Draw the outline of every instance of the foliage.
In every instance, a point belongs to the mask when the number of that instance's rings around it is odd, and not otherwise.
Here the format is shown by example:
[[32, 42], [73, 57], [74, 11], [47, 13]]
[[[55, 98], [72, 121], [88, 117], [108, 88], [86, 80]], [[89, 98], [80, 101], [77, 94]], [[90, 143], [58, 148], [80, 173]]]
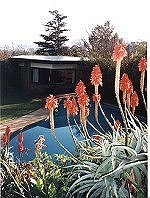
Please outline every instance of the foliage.
[[12, 57], [12, 56], [23, 55], [31, 55], [35, 54], [35, 50], [32, 48], [27, 48], [27, 49], [21, 45], [15, 46], [15, 48], [12, 44], [12, 47], [6, 46], [2, 48], [1, 46], [0, 51], [0, 61], [3, 61], [8, 59]]
[[[100, 141], [96, 141], [98, 143], [92, 146], [87, 146], [82, 142], [76, 141], [78, 145], [78, 149], [81, 151], [79, 158], [84, 164], [77, 164], [73, 166], [73, 170], [70, 175], [73, 181], [74, 181], [70, 188], [68, 193], [68, 197], [73, 197], [71, 196], [79, 194], [79, 197], [85, 197], [85, 192], [87, 197], [93, 197], [93, 198], [101, 196], [102, 197], [128, 197], [132, 196], [141, 197], [146, 197], [146, 192], [145, 179], [147, 176], [147, 134], [145, 125], [140, 123], [138, 119], [134, 117], [127, 110], [126, 114], [130, 133], [128, 138], [129, 142], [128, 146], [125, 146], [125, 132], [121, 129], [113, 130], [111, 134], [107, 137], [101, 136]], [[93, 140], [88, 139], [92, 144]], [[133, 174], [130, 173], [133, 171]]]
[[70, 51], [75, 55], [75, 54], [80, 56], [87, 57], [91, 60], [96, 60], [96, 61], [104, 59], [111, 59], [111, 54], [115, 43], [119, 40], [120, 40], [118, 34], [114, 32], [114, 28], [110, 23], [110, 21], [107, 21], [103, 24], [105, 25], [98, 25], [94, 28], [92, 30], [89, 34], [88, 32], [88, 41], [84, 39], [79, 43], [71, 47]]
[[68, 17], [60, 14], [59, 14], [58, 10], [53, 10], [55, 11], [49, 11], [49, 12], [53, 17], [54, 18], [45, 24], [45, 29], [47, 33], [48, 34], [43, 34], [39, 35], [43, 38], [44, 41], [35, 42], [35, 44], [38, 44], [39, 49], [37, 50], [37, 54], [48, 55], [64, 55], [64, 54], [67, 49], [64, 44], [65, 44], [65, 42], [69, 40], [67, 37], [68, 36], [62, 35], [69, 30], [67, 29], [65, 29], [66, 23], [63, 21]]
[[135, 61], [140, 59], [140, 57], [145, 56], [147, 56], [147, 42], [143, 41], [141, 42], [132, 42], [128, 44], [127, 49], [128, 53], [128, 57], [129, 61]]
[[63, 167], [67, 165], [70, 160], [67, 156], [55, 154], [55, 163], [52, 159], [47, 153], [43, 153], [39, 152], [35, 159], [27, 163], [23, 161], [16, 163], [14, 162], [12, 154], [9, 151], [7, 145], [1, 152], [1, 194], [4, 197], [12, 197], [16, 198], [21, 197], [52, 197], [59, 198], [64, 197], [68, 189], [66, 185], [67, 183], [67, 177], [68, 173]]

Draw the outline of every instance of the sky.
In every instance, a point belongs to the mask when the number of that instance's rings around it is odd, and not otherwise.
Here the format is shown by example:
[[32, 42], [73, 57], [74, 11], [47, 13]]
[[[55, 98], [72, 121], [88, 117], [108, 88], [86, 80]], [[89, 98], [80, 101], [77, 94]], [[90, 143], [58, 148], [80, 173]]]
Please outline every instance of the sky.
[[53, 10], [57, 9], [62, 14], [67, 16], [66, 23], [67, 23], [66, 28], [71, 29], [67, 34], [69, 40], [68, 44], [71, 45], [79, 41], [83, 38], [88, 38], [88, 33], [97, 25], [103, 25], [108, 19], [114, 27], [116, 31], [123, 40], [127, 42], [136, 41], [142, 41], [148, 39], [148, 15], [149, 9], [148, 0], [81, 0], [1, 0], [0, 5], [0, 22], [1, 26], [0, 31], [0, 47], [7, 45], [11, 46], [24, 45], [22, 46], [36, 47], [33, 41], [40, 41], [41, 39], [40, 34], [45, 32], [44, 24], [48, 22], [50, 18], [49, 10]]

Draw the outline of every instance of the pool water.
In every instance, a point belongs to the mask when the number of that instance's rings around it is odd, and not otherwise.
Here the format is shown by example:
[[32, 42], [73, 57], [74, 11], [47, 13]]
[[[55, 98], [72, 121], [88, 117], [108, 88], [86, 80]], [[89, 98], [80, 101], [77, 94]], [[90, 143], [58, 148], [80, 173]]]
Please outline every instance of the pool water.
[[[35, 156], [34, 147], [34, 140], [36, 140], [37, 139], [39, 135], [44, 135], [45, 139], [45, 140], [44, 144], [48, 147], [42, 149], [43, 153], [44, 152], [46, 151], [48, 154], [53, 155], [54, 153], [58, 153], [65, 154], [64, 150], [60, 147], [53, 137], [51, 131], [47, 125], [49, 125], [49, 122], [47, 122], [43, 121], [36, 124], [36, 125], [26, 129], [23, 133], [23, 138], [24, 136], [23, 143], [24, 146], [27, 150], [30, 149], [29, 151], [23, 152], [23, 159], [26, 161], [32, 160]], [[63, 145], [72, 152], [74, 152], [74, 144], [68, 127], [66, 126], [64, 127], [55, 128], [55, 132], [58, 139]], [[19, 155], [17, 151], [18, 141], [17, 136], [16, 136], [11, 140], [10, 145], [12, 147], [11, 151], [15, 154], [15, 159], [16, 161], [19, 156]], [[77, 132], [75, 128], [73, 128], [74, 133], [80, 140], [81, 136], [78, 132], [78, 135]], [[45, 122], [45, 127], [42, 126], [44, 122]]]
[[[66, 154], [64, 150], [59, 146], [53, 137], [49, 126], [49, 120], [45, 121], [46, 120], [43, 120], [30, 126], [26, 128], [22, 131], [23, 133], [23, 138], [24, 136], [23, 143], [24, 147], [30, 151], [24, 152], [23, 153], [23, 158], [26, 162], [33, 159], [35, 157], [34, 140], [38, 139], [39, 135], [44, 135], [45, 139], [45, 140], [44, 144], [48, 147], [42, 149], [43, 152], [47, 152], [48, 154], [52, 156], [57, 153], [58, 154]], [[58, 110], [56, 110], [54, 114], [55, 122], [55, 132], [58, 139], [70, 152], [75, 153], [75, 150], [74, 143], [71, 136], [67, 122], [66, 113], [66, 109], [63, 108], [63, 104], [61, 103], [60, 102]], [[116, 119], [122, 120], [118, 109], [114, 107], [109, 105], [103, 104], [102, 107], [105, 112], [105, 113], [109, 120], [113, 123], [113, 119], [110, 119], [111, 115]], [[12, 136], [10, 142], [11, 152], [13, 152], [15, 161], [18, 161], [19, 157], [19, 155], [17, 151], [18, 143], [17, 135], [18, 135], [20, 131], [16, 131]], [[89, 114], [88, 119], [98, 130], [99, 128], [94, 118], [94, 107], [92, 103], [90, 106], [90, 116]], [[99, 114], [99, 121], [103, 128], [104, 128], [106, 132], [110, 129], [104, 118], [101, 113], [100, 111]], [[71, 122], [74, 135], [80, 140], [82, 140], [82, 136], [76, 127], [72, 119]], [[88, 126], [88, 130], [90, 134], [91, 135], [95, 134], [95, 132], [92, 128]], [[76, 118], [79, 124], [79, 118], [77, 115], [77, 118]]]

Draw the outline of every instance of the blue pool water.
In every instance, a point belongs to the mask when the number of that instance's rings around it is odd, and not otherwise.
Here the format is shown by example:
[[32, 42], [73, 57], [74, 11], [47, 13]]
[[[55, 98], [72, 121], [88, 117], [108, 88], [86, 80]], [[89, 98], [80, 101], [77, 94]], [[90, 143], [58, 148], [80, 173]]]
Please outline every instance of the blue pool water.
[[[23, 152], [23, 158], [26, 162], [33, 159], [35, 157], [34, 140], [36, 140], [37, 139], [39, 135], [44, 135], [45, 139], [45, 140], [44, 144], [48, 147], [42, 149], [43, 152], [47, 152], [49, 155], [53, 156], [55, 153], [60, 154], [66, 154], [64, 150], [56, 143], [51, 133], [51, 131], [49, 125], [49, 120], [45, 121], [46, 120], [43, 120], [30, 126], [26, 128], [22, 131], [24, 139], [23, 142], [24, 147], [30, 151], [26, 152]], [[71, 135], [67, 122], [66, 115], [66, 111], [63, 107], [63, 103], [60, 103], [58, 110], [55, 111], [55, 132], [58, 139], [69, 151], [73, 153], [75, 152], [74, 147], [74, 143], [71, 137]], [[104, 110], [107, 117], [113, 122], [113, 121], [114, 120], [110, 119], [111, 115], [116, 119], [122, 120], [121, 119], [120, 114], [118, 109], [114, 107], [109, 105], [103, 104], [102, 106]], [[18, 136], [19, 131], [17, 131], [12, 135], [10, 143], [11, 150], [14, 154], [15, 161], [19, 161], [18, 160], [19, 155], [17, 151], [18, 143], [17, 134]], [[87, 117], [98, 130], [99, 128], [94, 118], [94, 112], [93, 103], [90, 108], [90, 115]], [[101, 113], [99, 111], [99, 121], [103, 128], [104, 128], [106, 132], [111, 129], [109, 129], [109, 127], [106, 122]], [[73, 122], [73, 120], [71, 120], [72, 127], [74, 135], [80, 140], [82, 140], [82, 136], [76, 127]], [[88, 130], [91, 135], [96, 133], [95, 132], [92, 128], [88, 126]], [[79, 119], [77, 116], [77, 120], [79, 124]]]

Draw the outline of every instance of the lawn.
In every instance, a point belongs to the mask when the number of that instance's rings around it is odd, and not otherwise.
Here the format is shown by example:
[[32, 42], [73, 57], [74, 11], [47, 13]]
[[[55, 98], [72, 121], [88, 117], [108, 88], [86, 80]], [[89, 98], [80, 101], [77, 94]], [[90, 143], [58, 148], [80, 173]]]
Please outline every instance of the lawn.
[[0, 124], [22, 116], [27, 114], [38, 109], [43, 106], [43, 100], [40, 98], [23, 97], [21, 96], [14, 96], [12, 97], [4, 98], [4, 99], [1, 103], [0, 107], [1, 117]]

